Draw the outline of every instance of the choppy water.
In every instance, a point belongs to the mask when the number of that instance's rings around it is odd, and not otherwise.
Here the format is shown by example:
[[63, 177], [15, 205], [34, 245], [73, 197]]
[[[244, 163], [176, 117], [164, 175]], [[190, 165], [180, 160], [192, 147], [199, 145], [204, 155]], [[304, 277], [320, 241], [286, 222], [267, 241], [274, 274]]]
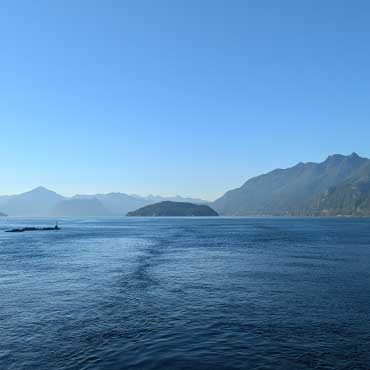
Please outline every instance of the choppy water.
[[10, 226], [51, 224], [53, 220], [33, 220], [12, 219], [0, 221], [0, 368], [6, 370], [119, 370], [124, 369], [157, 370], [198, 369], [210, 370], [257, 369], [286, 370], [311, 369], [350, 370], [370, 369], [370, 220], [366, 219], [221, 218], [217, 219], [129, 219], [61, 220], [61, 231], [11, 234], [1, 232]]

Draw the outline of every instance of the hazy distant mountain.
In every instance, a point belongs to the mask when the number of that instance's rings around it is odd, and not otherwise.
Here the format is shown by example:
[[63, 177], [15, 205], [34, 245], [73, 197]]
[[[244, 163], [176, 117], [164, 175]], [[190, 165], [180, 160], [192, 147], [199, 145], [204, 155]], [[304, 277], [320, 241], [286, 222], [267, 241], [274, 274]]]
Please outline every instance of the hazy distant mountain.
[[50, 210], [59, 202], [65, 198], [60, 195], [43, 187], [38, 187], [28, 192], [17, 195], [9, 196], [7, 198], [1, 205], [1, 210], [11, 216], [47, 216], [50, 214]]
[[135, 211], [127, 213], [127, 216], [142, 216], [146, 217], [165, 216], [163, 217], [172, 216], [219, 216], [213, 209], [206, 205], [200, 205], [184, 202], [163, 201], [163, 202], [158, 203], [146, 206]]
[[186, 202], [196, 204], [205, 204], [210, 203], [206, 201], [198, 198], [191, 198], [179, 196], [179, 195], [167, 197], [152, 195], [150, 195], [146, 197], [141, 197], [141, 198], [146, 200], [147, 201], [151, 203], [149, 204], [158, 203], [163, 201], [182, 202]]
[[369, 191], [369, 172], [370, 160], [353, 153], [349, 156], [337, 155], [329, 156], [323, 163], [300, 163], [293, 167], [286, 169], [278, 169], [263, 175], [248, 180], [242, 187], [230, 191], [210, 205], [222, 215], [303, 215], [370, 214]]
[[0, 196], [0, 207], [3, 203], [4, 204], [12, 197], [10, 196], [4, 195], [6, 196]]
[[98, 199], [94, 198], [90, 199], [75, 199], [66, 199], [56, 204], [50, 212], [50, 216], [69, 217], [91, 217], [106, 216], [110, 216], [113, 214], [107, 210]]
[[6, 217], [7, 215], [7, 214], [0, 212], [0, 217]]
[[[94, 217], [99, 216], [123, 216], [129, 212], [144, 206], [166, 199], [174, 199], [182, 201], [186, 201], [189, 199], [178, 196], [168, 198], [157, 196], [150, 196], [146, 197], [121, 193], [115, 193], [88, 195], [77, 195], [71, 198], [64, 197], [54, 192], [43, 187], [39, 187], [28, 192], [19, 195], [5, 196], [0, 196], [0, 210], [12, 216], [23, 216], [27, 217], [48, 216]], [[193, 199], [197, 203], [206, 203], [199, 199]]]
[[107, 210], [113, 215], [120, 216], [126, 215], [130, 211], [131, 211], [148, 204], [147, 200], [144, 198], [132, 196], [122, 193], [110, 193], [106, 194], [86, 195], [76, 195], [73, 199], [95, 199], [99, 200], [103, 207]]
[[137, 209], [144, 206], [163, 201], [167, 201], [188, 202], [200, 204], [206, 203], [206, 201], [200, 199], [184, 198], [180, 196], [171, 197], [167, 197], [155, 196], [151, 195], [146, 197], [135, 195], [130, 195], [123, 193], [109, 193], [107, 194], [81, 195], [77, 195], [73, 198], [82, 199], [98, 199], [106, 209], [110, 211], [114, 215], [121, 216], [126, 214], [129, 212]]

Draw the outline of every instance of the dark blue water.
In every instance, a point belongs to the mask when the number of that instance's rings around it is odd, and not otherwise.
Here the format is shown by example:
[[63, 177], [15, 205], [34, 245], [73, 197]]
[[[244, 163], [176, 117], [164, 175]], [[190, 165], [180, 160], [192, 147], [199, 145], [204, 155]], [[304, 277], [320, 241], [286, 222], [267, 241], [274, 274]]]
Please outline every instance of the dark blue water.
[[0, 370], [81, 370], [86, 369], [109, 370], [130, 369], [147, 370], [208, 369], [257, 369], [286, 370], [311, 369], [350, 370], [370, 369], [370, 219], [305, 219], [279, 218], [177, 219], [128, 219], [62, 220], [60, 231], [10, 234], [1, 231], [14, 225], [52, 224], [53, 220], [30, 220], [12, 219], [0, 221]]

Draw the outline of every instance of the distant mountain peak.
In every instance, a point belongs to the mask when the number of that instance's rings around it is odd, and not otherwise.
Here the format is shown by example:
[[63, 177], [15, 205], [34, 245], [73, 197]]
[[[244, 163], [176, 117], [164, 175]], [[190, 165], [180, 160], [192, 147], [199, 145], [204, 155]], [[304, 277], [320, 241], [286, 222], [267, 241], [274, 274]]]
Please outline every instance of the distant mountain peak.
[[42, 186], [39, 186], [29, 191], [30, 194], [32, 192], [33, 193], [37, 192], [41, 193], [42, 192], [55, 193], [55, 192], [46, 188]]
[[1, 210], [11, 216], [48, 216], [50, 210], [54, 205], [65, 198], [53, 191], [47, 189], [41, 186], [39, 186], [27, 192], [16, 195], [10, 196], [3, 205]]
[[337, 161], [346, 160], [357, 160], [361, 159], [362, 160], [366, 160], [366, 158], [361, 157], [355, 152], [354, 152], [349, 155], [335, 154], [328, 156], [325, 162]]

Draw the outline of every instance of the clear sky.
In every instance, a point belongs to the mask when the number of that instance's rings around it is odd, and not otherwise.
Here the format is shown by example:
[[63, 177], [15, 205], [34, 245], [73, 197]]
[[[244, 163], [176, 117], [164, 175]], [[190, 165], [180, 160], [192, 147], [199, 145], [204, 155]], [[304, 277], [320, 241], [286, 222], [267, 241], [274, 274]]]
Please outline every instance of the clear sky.
[[175, 0], [162, 1], [56, 0], [4, 1], [0, 5], [0, 139], [1, 173], [0, 194], [15, 193], [42, 185], [64, 194], [120, 191], [129, 193], [195, 196], [212, 199], [241, 184], [250, 177], [278, 167], [287, 167], [301, 161], [322, 161], [331, 153], [370, 155], [370, 1], [312, 0], [299, 1]]

